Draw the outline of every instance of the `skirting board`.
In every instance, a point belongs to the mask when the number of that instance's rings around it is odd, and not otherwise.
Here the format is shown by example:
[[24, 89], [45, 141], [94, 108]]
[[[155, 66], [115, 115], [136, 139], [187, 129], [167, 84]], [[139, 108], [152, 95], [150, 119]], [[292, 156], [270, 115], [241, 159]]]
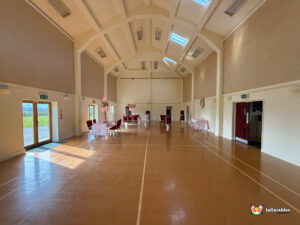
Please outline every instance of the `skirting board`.
[[271, 151], [267, 151], [263, 148], [262, 147], [261, 152], [276, 158], [284, 161], [285, 163], [289, 163], [300, 167], [300, 160], [295, 159], [293, 160], [288, 159], [281, 155], [275, 152]]
[[13, 158], [23, 154], [25, 154], [25, 150], [24, 149], [19, 151], [18, 151], [14, 153], [0, 158], [0, 162]]

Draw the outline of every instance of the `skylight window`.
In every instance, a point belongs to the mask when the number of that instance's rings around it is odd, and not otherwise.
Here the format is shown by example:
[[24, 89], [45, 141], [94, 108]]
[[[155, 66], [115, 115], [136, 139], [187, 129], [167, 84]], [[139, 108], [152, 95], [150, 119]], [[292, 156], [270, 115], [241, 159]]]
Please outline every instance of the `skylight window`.
[[211, 2], [211, 0], [191, 0], [194, 2], [200, 5], [205, 7], [209, 6], [209, 5]]
[[167, 57], [164, 57], [163, 60], [165, 63], [172, 62], [170, 63], [177, 64], [177, 62]]
[[181, 37], [181, 36], [174, 33], [172, 33], [170, 37], [170, 39], [171, 41], [176, 43], [182, 46], [186, 46], [188, 42], [188, 39]]

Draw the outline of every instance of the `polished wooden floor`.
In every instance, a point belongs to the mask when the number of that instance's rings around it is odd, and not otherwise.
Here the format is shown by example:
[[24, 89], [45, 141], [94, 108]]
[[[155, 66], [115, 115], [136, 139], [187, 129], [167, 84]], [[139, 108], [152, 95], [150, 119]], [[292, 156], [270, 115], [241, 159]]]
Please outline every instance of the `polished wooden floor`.
[[[262, 153], [253, 147], [219, 138], [207, 132], [191, 130], [176, 122], [167, 132], [165, 127], [153, 122], [147, 126], [125, 128], [122, 136], [111, 136], [106, 139], [99, 137], [95, 139], [86, 135], [68, 140], [64, 144], [49, 150], [31, 153], [0, 163], [0, 224], [9, 225], [23, 224], [42, 225], [46, 224], [61, 225], [133, 225], [137, 224], [146, 225], [219, 225], [223, 224], [234, 225], [264, 225], [300, 225], [300, 168]], [[259, 216], [250, 215], [251, 204], [272, 208], [291, 208], [291, 214], [264, 213]]]

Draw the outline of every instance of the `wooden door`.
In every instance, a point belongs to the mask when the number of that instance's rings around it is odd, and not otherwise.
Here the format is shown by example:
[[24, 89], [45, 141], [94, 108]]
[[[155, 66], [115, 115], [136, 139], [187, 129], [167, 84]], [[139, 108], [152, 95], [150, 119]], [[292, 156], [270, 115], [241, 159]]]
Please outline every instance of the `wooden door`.
[[249, 125], [250, 107], [250, 103], [243, 102], [241, 103], [237, 103], [236, 106], [236, 126], [235, 139], [238, 141], [248, 144], [249, 138]]

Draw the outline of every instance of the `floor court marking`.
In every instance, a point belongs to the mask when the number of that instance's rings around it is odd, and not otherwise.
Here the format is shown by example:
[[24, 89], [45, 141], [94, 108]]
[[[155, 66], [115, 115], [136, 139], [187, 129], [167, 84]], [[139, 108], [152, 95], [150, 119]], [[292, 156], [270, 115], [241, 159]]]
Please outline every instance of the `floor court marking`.
[[150, 129], [148, 130], [146, 146], [145, 151], [144, 163], [143, 170], [141, 186], [140, 190], [139, 205], [138, 204], [137, 220], [136, 225], [140, 225], [141, 214], [142, 204], [143, 193], [144, 183], [145, 175], [146, 165], [147, 157], [148, 147], [149, 141]]
[[1, 184], [0, 187], [6, 186], [5, 185], [10, 183], [20, 177], [18, 176], [16, 177], [15, 177]]
[[[281, 183], [275, 179], [264, 173], [250, 165], [244, 161], [235, 156], [232, 155], [226, 152], [224, 149], [209, 141], [205, 141], [211, 144], [211, 146], [213, 146], [217, 148], [223, 152], [221, 153], [223, 153], [235, 159], [246, 166], [260, 174], [264, 176], [275, 183], [279, 185], [287, 190], [291, 192], [299, 197], [300, 197], [300, 194], [287, 186]], [[210, 145], [206, 145], [204, 146], [208, 146]]]
[[[282, 198], [271, 190], [262, 184], [257, 181], [253, 178], [244, 172], [236, 166], [234, 165], [226, 159], [225, 158], [221, 156], [213, 150], [206, 146], [204, 146], [207, 150], [211, 152], [216, 156], [226, 162], [226, 163], [234, 168], [247, 177], [261, 187], [280, 200], [293, 209], [297, 212], [300, 213], [300, 210], [296, 207]], [[198, 140], [194, 138], [196, 137], [193, 137], [197, 142]]]
[[[0, 201], [4, 199], [18, 190], [19, 187], [16, 188], [4, 195], [0, 197]], [[0, 187], [4, 186], [6, 184], [11, 182], [11, 181], [15, 180], [21, 176], [17, 176], [17, 177], [11, 179], [0, 185]], [[78, 148], [86, 144], [87, 143], [89, 142], [87, 141], [85, 142], [75, 146], [70, 146], [72, 150], [73, 147], [74, 148]], [[65, 144], [67, 144], [66, 142]], [[27, 154], [26, 152], [25, 154]], [[51, 149], [50, 150], [51, 152]]]
[[16, 188], [4, 195], [5, 196], [0, 197], [0, 201], [4, 199], [8, 196], [16, 191], [17, 191], [18, 187]]

